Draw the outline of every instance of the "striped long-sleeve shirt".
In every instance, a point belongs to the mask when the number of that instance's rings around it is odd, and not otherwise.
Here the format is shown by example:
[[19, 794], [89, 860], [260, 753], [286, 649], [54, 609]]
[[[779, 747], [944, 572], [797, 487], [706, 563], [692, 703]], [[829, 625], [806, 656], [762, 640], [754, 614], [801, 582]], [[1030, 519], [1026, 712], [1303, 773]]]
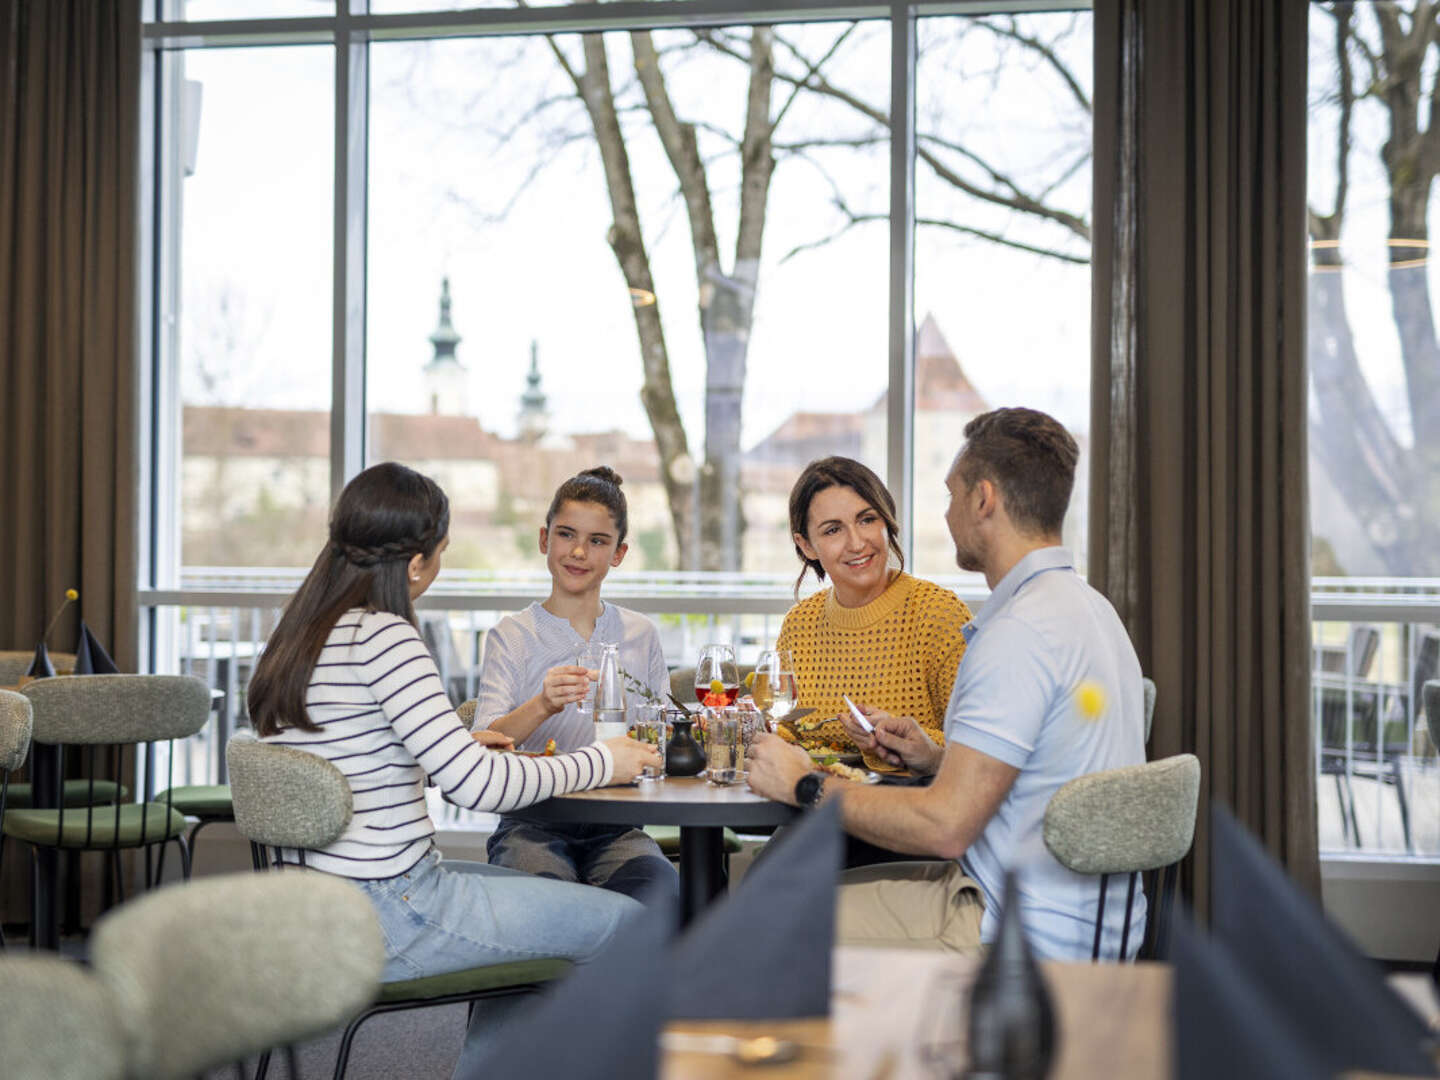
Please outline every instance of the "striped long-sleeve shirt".
[[554, 795], [605, 785], [611, 778], [613, 762], [608, 750], [596, 744], [573, 753], [546, 758], [496, 753], [477, 744], [453, 711], [433, 660], [415, 627], [397, 615], [352, 609], [337, 621], [317, 662], [307, 692], [307, 712], [319, 731], [284, 730], [265, 741], [301, 748], [329, 760], [346, 775], [354, 796], [354, 818], [337, 842], [306, 856], [308, 866], [350, 878], [385, 879], [406, 872], [431, 849], [435, 829], [426, 806], [424, 789], [427, 778], [455, 805], [471, 809], [500, 812], [529, 805]]

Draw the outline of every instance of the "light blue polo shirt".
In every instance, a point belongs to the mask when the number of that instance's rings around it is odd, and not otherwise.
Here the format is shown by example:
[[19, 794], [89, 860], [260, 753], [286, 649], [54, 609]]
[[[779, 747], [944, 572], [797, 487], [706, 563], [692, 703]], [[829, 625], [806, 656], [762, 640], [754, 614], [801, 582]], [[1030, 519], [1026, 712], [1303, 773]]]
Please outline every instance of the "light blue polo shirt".
[[[1141, 666], [1125, 629], [1109, 601], [1077, 575], [1069, 550], [1056, 546], [1030, 552], [998, 584], [978, 615], [962, 629], [968, 642], [946, 711], [946, 737], [1021, 770], [1014, 785], [989, 823], [961, 860], [963, 868], [983, 889], [986, 905], [981, 930], [982, 941], [991, 941], [997, 929], [1005, 869], [1018, 870], [1024, 926], [1039, 958], [1088, 959], [1092, 948], [1099, 878], [1069, 872], [1046, 850], [1042, 837], [1044, 812], [1052, 795], [1067, 781], [1089, 773], [1144, 762]], [[1107, 894], [1105, 947], [1112, 956], [1118, 950], [1124, 915], [1125, 879], [1113, 879]], [[1078, 692], [1085, 683], [1099, 687], [1103, 701], [1097, 716], [1082, 713]], [[1128, 946], [1133, 951], [1143, 934], [1145, 904], [1138, 887]]]

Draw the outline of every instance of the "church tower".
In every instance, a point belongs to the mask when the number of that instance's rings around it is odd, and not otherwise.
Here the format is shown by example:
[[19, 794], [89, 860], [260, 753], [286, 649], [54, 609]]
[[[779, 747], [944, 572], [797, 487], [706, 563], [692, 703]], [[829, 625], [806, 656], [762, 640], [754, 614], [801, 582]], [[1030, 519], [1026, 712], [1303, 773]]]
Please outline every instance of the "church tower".
[[517, 417], [517, 426], [520, 439], [529, 443], [537, 443], [547, 434], [550, 416], [546, 407], [547, 397], [540, 388], [541, 378], [538, 368], [538, 342], [532, 340], [530, 368], [526, 376], [527, 387], [520, 399], [520, 407]]
[[448, 276], [442, 279], [439, 322], [429, 339], [433, 349], [433, 357], [424, 367], [424, 391], [428, 413], [436, 415], [470, 415], [468, 400], [469, 370], [456, 358], [456, 350], [462, 338], [456, 331], [451, 320], [451, 298]]

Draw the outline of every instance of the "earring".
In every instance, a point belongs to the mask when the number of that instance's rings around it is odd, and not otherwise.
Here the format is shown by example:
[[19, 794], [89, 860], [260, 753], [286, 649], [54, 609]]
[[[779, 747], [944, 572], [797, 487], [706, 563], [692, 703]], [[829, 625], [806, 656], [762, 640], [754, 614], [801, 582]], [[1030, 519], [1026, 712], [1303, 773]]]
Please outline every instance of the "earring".
[[418, 574], [414, 575], [411, 575], [412, 582], [417, 582], [420, 580], [420, 576]]

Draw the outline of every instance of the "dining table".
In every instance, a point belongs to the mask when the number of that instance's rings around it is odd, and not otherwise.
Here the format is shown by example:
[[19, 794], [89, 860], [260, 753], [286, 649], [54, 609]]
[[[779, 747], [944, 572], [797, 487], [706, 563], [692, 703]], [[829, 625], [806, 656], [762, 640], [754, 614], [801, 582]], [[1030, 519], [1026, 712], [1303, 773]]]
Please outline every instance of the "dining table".
[[726, 888], [724, 840], [723, 830], [780, 826], [794, 820], [802, 811], [755, 794], [744, 783], [717, 785], [699, 777], [667, 777], [557, 796], [508, 813], [521, 819], [546, 823], [631, 825], [672, 825], [679, 827], [681, 920], [686, 924]]
[[[833, 955], [830, 1016], [822, 1018], [778, 1021], [671, 1021], [661, 1034], [661, 1080], [715, 1080], [719, 1078], [764, 1076], [768, 1080], [912, 1080], [960, 1076], [966, 1064], [967, 994], [980, 965], [979, 958], [932, 950], [836, 946]], [[1172, 1074], [1171, 967], [1160, 963], [1107, 964], [1046, 962], [1040, 966], [1055, 1008], [1057, 1031], [1056, 1053], [1049, 1076], [1054, 1080], [1098, 1080], [1120, 1076], [1130, 1080], [1167, 1080]], [[739, 1059], [767, 1046], [761, 1039], [787, 1044], [792, 1060], [767, 1064], [761, 1071]]]

